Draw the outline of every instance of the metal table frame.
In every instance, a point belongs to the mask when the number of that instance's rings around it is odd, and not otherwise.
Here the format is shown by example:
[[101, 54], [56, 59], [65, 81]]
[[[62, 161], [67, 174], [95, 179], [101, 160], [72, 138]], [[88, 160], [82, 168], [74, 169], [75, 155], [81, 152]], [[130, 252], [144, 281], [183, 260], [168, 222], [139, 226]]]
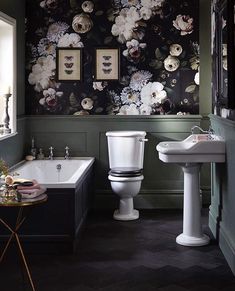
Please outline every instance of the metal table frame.
[[19, 208], [15, 225], [15, 227], [11, 227], [8, 223], [1, 218], [0, 217], [0, 222], [11, 232], [10, 236], [4, 248], [0, 258], [0, 263], [2, 263], [2, 261], [13, 238], [15, 238], [24, 266], [26, 270], [27, 274], [32, 290], [35, 291], [35, 287], [32, 278], [30, 270], [28, 265], [26, 259], [22, 246], [18, 233], [19, 230], [26, 218], [26, 217], [23, 213], [24, 207], [27, 207], [39, 204], [41, 204], [47, 201], [47, 194], [43, 194], [35, 198], [29, 199], [24, 199], [23, 198], [21, 202], [15, 201], [11, 201], [5, 202], [2, 200], [0, 200], [0, 207], [17, 207]]

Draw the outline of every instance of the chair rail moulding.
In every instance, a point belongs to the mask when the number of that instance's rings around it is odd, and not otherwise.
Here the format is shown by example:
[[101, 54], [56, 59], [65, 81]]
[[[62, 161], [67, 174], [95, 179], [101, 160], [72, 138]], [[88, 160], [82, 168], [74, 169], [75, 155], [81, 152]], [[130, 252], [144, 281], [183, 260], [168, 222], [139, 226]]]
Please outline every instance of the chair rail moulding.
[[101, 119], [113, 121], [120, 120], [120, 121], [124, 120], [141, 121], [145, 120], [154, 121], [158, 120], [163, 122], [171, 119], [174, 120], [180, 121], [180, 120], [184, 121], [191, 120], [201, 120], [206, 117], [199, 115], [185, 115], [181, 116], [177, 115], [88, 115], [84, 116], [66, 115], [26, 115], [24, 116], [28, 119], [42, 120], [47, 119], [55, 120], [56, 119], [69, 119], [73, 120], [75, 119], [84, 121], [89, 120], [103, 120]]

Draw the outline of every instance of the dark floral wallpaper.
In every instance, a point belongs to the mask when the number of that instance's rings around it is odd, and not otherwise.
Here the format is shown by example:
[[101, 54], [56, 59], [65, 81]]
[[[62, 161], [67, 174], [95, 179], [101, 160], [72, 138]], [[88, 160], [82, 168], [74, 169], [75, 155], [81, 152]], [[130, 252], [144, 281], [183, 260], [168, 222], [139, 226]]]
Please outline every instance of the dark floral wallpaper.
[[[69, 0], [28, 0], [26, 11], [26, 58], [27, 62], [26, 73], [27, 102], [26, 109], [28, 114], [54, 114], [87, 115], [91, 114], [132, 115], [176, 114], [181, 115], [199, 113], [199, 19], [198, 0], [95, 0], [91, 1]], [[56, 47], [67, 47], [82, 48], [83, 60], [83, 82], [68, 83], [56, 81]], [[110, 81], [94, 82], [94, 67], [95, 63], [94, 54], [96, 47], [103, 47], [120, 48], [120, 81]]]

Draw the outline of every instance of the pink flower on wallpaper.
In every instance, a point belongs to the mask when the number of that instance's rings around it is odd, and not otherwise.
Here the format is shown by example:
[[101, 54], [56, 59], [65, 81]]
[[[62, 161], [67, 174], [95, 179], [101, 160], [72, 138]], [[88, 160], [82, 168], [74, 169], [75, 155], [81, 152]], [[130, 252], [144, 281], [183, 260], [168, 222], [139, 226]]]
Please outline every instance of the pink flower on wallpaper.
[[192, 18], [188, 15], [178, 15], [174, 21], [173, 19], [173, 26], [178, 30], [180, 30], [180, 34], [183, 36], [188, 35], [186, 34], [191, 34], [193, 31], [193, 18]]

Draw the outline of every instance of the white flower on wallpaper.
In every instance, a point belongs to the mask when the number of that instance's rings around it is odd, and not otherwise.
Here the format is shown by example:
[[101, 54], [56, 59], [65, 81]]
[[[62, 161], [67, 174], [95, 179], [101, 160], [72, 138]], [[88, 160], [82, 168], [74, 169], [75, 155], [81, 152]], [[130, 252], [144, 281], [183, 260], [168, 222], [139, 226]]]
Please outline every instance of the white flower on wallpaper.
[[170, 47], [170, 55], [173, 56], [180, 56], [183, 51], [182, 46], [179, 44], [172, 44]]
[[146, 8], [153, 9], [158, 9], [162, 8], [163, 4], [166, 1], [164, 0], [141, 0], [141, 5]]
[[165, 90], [164, 91], [164, 87], [161, 83], [157, 82], [149, 82], [148, 84], [143, 87], [140, 94], [141, 94], [141, 100], [143, 104], [149, 105], [160, 104], [167, 98], [167, 94]]
[[179, 68], [180, 64], [180, 62], [178, 58], [174, 57], [171, 55], [169, 55], [164, 61], [164, 66], [167, 71], [171, 72], [175, 71]]
[[84, 1], [81, 6], [83, 11], [86, 13], [92, 13], [94, 9], [94, 3], [91, 1]]
[[53, 56], [49, 55], [45, 57], [39, 57], [37, 60], [36, 64], [32, 66], [32, 71], [29, 75], [28, 80], [31, 85], [34, 85], [34, 89], [38, 92], [48, 88], [50, 84], [51, 79], [54, 75], [56, 66]]
[[152, 75], [149, 71], [141, 70], [136, 72], [131, 76], [130, 84], [130, 88], [136, 91], [141, 91], [141, 90], [148, 82], [151, 79]]
[[39, 42], [37, 47], [38, 53], [41, 56], [55, 55], [56, 50], [56, 46], [55, 43], [50, 42], [48, 38], [42, 38]]
[[121, 0], [121, 3], [123, 7], [128, 7], [132, 6], [139, 7], [140, 3], [140, 1], [138, 0]]
[[109, 83], [105, 82], [100, 81], [102, 82], [93, 82], [93, 88], [94, 90], [103, 91], [104, 89], [108, 84]]
[[140, 110], [140, 114], [143, 115], [150, 115], [152, 112], [152, 107], [150, 105], [146, 104], [142, 104], [139, 109]]
[[130, 87], [124, 87], [120, 95], [122, 103], [123, 104], [129, 104], [134, 103], [138, 104], [140, 101], [140, 93], [137, 91], [132, 90]]
[[91, 30], [93, 26], [93, 22], [91, 18], [88, 14], [82, 13], [80, 14], [78, 14], [73, 17], [72, 26], [73, 30], [78, 33], [82, 33], [82, 34], [86, 33]]
[[[115, 19], [115, 24], [113, 24], [111, 31], [113, 35], [118, 37], [117, 39], [120, 43], [124, 43], [129, 40], [131, 40], [133, 37], [134, 30], [138, 27], [137, 20], [138, 22], [141, 18], [140, 14], [138, 9], [134, 7], [129, 7], [131, 8], [123, 8]], [[135, 35], [137, 35], [137, 32], [135, 31]], [[141, 35], [138, 36], [141, 38]]]
[[60, 22], [57, 22], [53, 23], [49, 26], [47, 34], [47, 38], [52, 42], [56, 42], [57, 43], [63, 34], [68, 30], [69, 26], [67, 23], [58, 21]]
[[81, 103], [82, 108], [86, 110], [91, 110], [93, 107], [93, 103], [94, 103], [92, 99], [88, 97], [87, 97], [83, 99]]
[[149, 20], [150, 19], [152, 15], [152, 11], [151, 8], [149, 8], [145, 6], [141, 8], [140, 11], [141, 18], [145, 20]]
[[200, 74], [199, 76], [199, 71], [195, 74], [194, 81], [196, 85], [199, 85], [200, 81], [199, 78]]
[[128, 105], [123, 105], [120, 109], [118, 114], [116, 115], [138, 115], [140, 114], [138, 109], [137, 106], [138, 105], [132, 104]]
[[193, 18], [192, 18], [188, 15], [178, 15], [174, 21], [173, 22], [173, 26], [178, 30], [180, 30], [180, 34], [183, 36], [188, 35], [186, 34], [191, 34], [193, 31]]
[[192, 70], [198, 70], [200, 63], [200, 59], [198, 55], [193, 56], [192, 58], [190, 58], [189, 62], [190, 60], [190, 65]]
[[223, 56], [227, 56], [227, 44], [222, 44], [222, 54]]
[[72, 34], [66, 33], [62, 36], [61, 36], [58, 42], [58, 47], [77, 47], [81, 48], [84, 47], [83, 43], [79, 34], [75, 33], [70, 33]]
[[45, 0], [40, 2], [40, 7], [42, 7], [42, 8], [50, 10], [50, 9], [54, 10], [58, 8], [59, 2], [58, 4], [58, 0]]

